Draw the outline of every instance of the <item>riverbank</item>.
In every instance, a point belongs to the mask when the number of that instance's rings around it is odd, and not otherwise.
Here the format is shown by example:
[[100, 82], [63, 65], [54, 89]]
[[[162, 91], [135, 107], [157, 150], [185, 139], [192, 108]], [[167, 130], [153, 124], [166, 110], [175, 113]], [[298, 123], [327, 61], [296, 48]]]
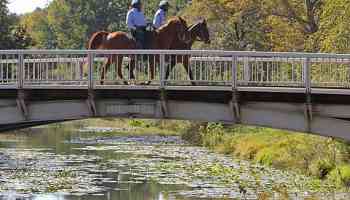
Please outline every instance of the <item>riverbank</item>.
[[193, 124], [183, 135], [183, 139], [197, 145], [207, 147], [216, 152], [231, 155], [236, 158], [253, 161], [266, 166], [270, 166], [279, 169], [298, 172], [316, 178], [320, 181], [328, 183], [335, 186], [340, 190], [347, 190], [350, 185], [350, 166], [349, 162], [350, 154], [350, 145], [344, 141], [312, 135], [265, 128], [250, 127], [246, 126], [225, 127], [220, 124]]

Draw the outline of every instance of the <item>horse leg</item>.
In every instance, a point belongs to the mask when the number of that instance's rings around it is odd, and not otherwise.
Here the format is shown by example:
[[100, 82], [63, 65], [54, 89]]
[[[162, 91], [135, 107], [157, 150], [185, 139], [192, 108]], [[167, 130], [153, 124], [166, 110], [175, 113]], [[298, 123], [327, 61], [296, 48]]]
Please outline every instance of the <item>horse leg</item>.
[[107, 71], [111, 63], [111, 58], [109, 57], [105, 62], [102, 67], [101, 70], [101, 75], [100, 84], [103, 85], [104, 85], [104, 81], [106, 76]]
[[131, 56], [131, 58], [129, 66], [130, 79], [132, 80], [136, 80], [135, 77], [134, 70], [136, 67], [136, 59], [135, 57], [137, 56]]
[[192, 85], [194, 86], [197, 84], [192, 80], [194, 80], [193, 76], [192, 71], [190, 68], [189, 61], [189, 56], [185, 56], [183, 61], [183, 65], [187, 73], [188, 74]]
[[170, 66], [166, 68], [166, 73], [165, 80], [168, 80], [170, 75], [170, 73], [173, 69], [175, 66], [177, 62], [176, 57], [178, 56], [174, 56], [174, 55], [170, 57]]
[[126, 81], [124, 79], [122, 71], [123, 61], [123, 55], [119, 55], [117, 56], [116, 57], [116, 68], [117, 68], [116, 70], [118, 75], [121, 80], [124, 80], [123, 83], [126, 85], [128, 85], [128, 82]]
[[149, 66], [150, 80], [146, 81], [145, 83], [146, 85], [150, 85], [152, 80], [154, 80], [155, 72], [155, 66], [156, 62], [155, 59], [157, 59], [154, 55], [152, 56], [150, 56]]

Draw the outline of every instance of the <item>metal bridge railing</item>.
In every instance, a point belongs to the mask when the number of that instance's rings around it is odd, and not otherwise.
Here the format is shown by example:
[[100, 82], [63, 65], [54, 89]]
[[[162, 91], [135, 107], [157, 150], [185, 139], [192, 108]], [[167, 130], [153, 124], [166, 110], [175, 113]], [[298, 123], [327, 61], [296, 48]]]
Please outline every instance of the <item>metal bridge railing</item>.
[[242, 86], [249, 87], [293, 87], [310, 89], [311, 88], [350, 88], [350, 55], [338, 54], [281, 53], [263, 52], [242, 52], [198, 50], [189, 51], [149, 50], [114, 50], [108, 51], [100, 50], [15, 50], [13, 51], [0, 51], [0, 88], [45, 87], [45, 86], [60, 87], [64, 86], [94, 88], [130, 84], [140, 85], [149, 84], [160, 86], [189, 86], [193, 85], [238, 87]]

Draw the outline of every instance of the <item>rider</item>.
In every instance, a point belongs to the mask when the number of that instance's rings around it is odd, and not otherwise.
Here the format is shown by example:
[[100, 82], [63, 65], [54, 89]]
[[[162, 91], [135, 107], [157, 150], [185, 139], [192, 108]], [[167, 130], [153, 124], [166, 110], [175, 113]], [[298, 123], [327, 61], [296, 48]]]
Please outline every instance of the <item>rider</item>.
[[146, 20], [144, 13], [142, 11], [142, 5], [141, 0], [132, 0], [131, 5], [132, 8], [128, 11], [126, 21], [128, 28], [130, 31], [132, 35], [136, 40], [138, 47], [143, 48], [145, 48], [146, 38], [145, 34], [146, 30], [147, 23]]
[[159, 5], [159, 8], [154, 17], [153, 24], [153, 26], [157, 29], [163, 25], [165, 24], [166, 20], [166, 15], [168, 10], [170, 6], [169, 2], [166, 0], [162, 0]]

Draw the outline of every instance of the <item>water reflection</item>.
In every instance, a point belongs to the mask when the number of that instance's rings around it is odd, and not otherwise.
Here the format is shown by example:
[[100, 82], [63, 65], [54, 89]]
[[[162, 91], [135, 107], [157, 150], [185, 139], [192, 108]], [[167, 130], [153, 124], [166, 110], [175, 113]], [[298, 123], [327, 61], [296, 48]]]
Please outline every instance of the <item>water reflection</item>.
[[[62, 193], [40, 194], [36, 194], [33, 196], [23, 195], [13, 192], [7, 191], [0, 195], [0, 199], [13, 200], [25, 199], [34, 200], [120, 200], [167, 200], [169, 197], [168, 191], [174, 191], [185, 188], [182, 186], [177, 186], [161, 185], [152, 181], [147, 181], [135, 183], [130, 182], [131, 176], [127, 174], [105, 173], [100, 173], [101, 179], [104, 179], [104, 181], [97, 182], [97, 185], [104, 189], [99, 192], [92, 194], [88, 194], [84, 193], [72, 195]], [[66, 141], [68, 141], [94, 136], [84, 133], [80, 133], [76, 127], [73, 129], [60, 126], [52, 126], [49, 128], [37, 128], [19, 133], [15, 133], [0, 135], [0, 148], [13, 149], [18, 150], [18, 153], [23, 154], [22, 150], [28, 151], [28, 154], [36, 154], [30, 151], [32, 149], [36, 151], [39, 150], [43, 152], [51, 153], [59, 155], [90, 155], [97, 156], [104, 160], [112, 159], [117, 160], [129, 158], [132, 155], [120, 153], [117, 154], [112, 151], [107, 151], [89, 152], [77, 150], [86, 146], [83, 144], [72, 144]], [[73, 160], [71, 165], [76, 165]], [[169, 199], [175, 199], [175, 197], [173, 197]], [[99, 164], [95, 162], [94, 164]]]
[[333, 197], [325, 195], [306, 193], [312, 184], [309, 178], [288, 172], [284, 172], [244, 161], [232, 159], [223, 155], [219, 155], [202, 148], [185, 145], [178, 137], [161, 137], [157, 136], [145, 137], [124, 137], [79, 131], [82, 127], [79, 123], [73, 126], [61, 125], [33, 129], [18, 133], [0, 134], [0, 199], [9, 200], [139, 200], [171, 200], [248, 199], [258, 199], [258, 195], [265, 194], [273, 199], [282, 199], [281, 194], [276, 194], [277, 190], [282, 191], [282, 195], [292, 194], [289, 199], [293, 200], [306, 199], [350, 199], [349, 196]]

